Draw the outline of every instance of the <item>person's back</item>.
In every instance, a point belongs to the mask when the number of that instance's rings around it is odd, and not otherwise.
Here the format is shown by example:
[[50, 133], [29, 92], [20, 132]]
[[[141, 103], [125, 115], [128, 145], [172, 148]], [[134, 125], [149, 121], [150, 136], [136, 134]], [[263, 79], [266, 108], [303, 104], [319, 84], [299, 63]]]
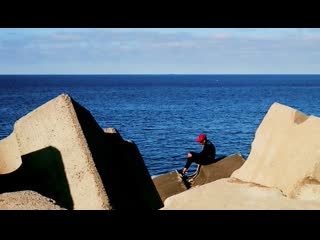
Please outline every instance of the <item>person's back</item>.
[[203, 154], [203, 163], [201, 164], [206, 164], [204, 163], [209, 162], [214, 161], [216, 154], [216, 150], [214, 145], [211, 141], [207, 140], [204, 145], [203, 149], [201, 153]]

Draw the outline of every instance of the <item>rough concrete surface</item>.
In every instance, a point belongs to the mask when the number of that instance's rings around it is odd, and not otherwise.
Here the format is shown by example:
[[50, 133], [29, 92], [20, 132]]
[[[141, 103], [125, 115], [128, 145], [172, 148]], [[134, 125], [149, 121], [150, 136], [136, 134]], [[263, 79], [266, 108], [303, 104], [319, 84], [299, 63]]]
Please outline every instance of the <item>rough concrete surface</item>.
[[145, 166], [142, 158], [135, 144], [125, 141], [116, 134], [105, 133], [88, 111], [68, 95], [62, 94], [27, 114], [15, 123], [13, 133], [7, 138], [0, 141], [0, 193], [28, 190], [36, 191], [42, 195], [55, 200], [57, 204], [67, 209], [102, 209], [118, 209], [135, 208], [158, 209], [163, 206], [159, 195]]
[[20, 152], [18, 147], [16, 138], [15, 133], [12, 133], [6, 138], [0, 141], [0, 174], [4, 174], [12, 172], [18, 168], [22, 163]]
[[195, 177], [192, 178], [191, 187], [194, 187], [200, 185], [206, 184], [217, 180], [222, 178], [226, 178], [230, 177], [233, 172], [237, 169], [238, 169], [243, 165], [245, 161], [239, 152], [238, 154], [234, 154], [226, 157], [214, 163], [213, 163], [206, 165], [200, 165], [197, 172]]
[[153, 181], [160, 195], [163, 202], [169, 197], [177, 194], [187, 190], [188, 189], [184, 182], [180, 176], [176, 171], [173, 171], [168, 173], [159, 175], [153, 178]]
[[3, 210], [67, 210], [64, 208], [59, 207], [61, 206], [56, 205], [55, 201], [53, 199], [47, 198], [34, 191], [21, 191], [17, 192], [13, 192], [0, 194], [0, 209]]
[[[67, 95], [63, 94], [49, 101], [26, 115], [17, 121], [14, 126], [14, 132], [22, 162], [20, 168], [11, 174], [0, 176], [0, 192], [18, 190], [33, 190], [39, 192], [45, 196], [56, 200], [58, 204], [69, 209], [106, 209], [110, 208], [108, 199], [100, 177], [95, 167], [94, 161], [79, 122], [74, 106], [73, 100]], [[21, 186], [18, 182], [22, 182]]]
[[240, 180], [229, 178], [224, 178], [201, 186], [197, 186], [186, 191], [170, 197], [166, 199], [164, 203], [166, 205], [160, 210], [311, 210], [320, 209], [320, 201], [314, 201], [290, 199], [284, 196], [279, 189], [265, 187], [257, 184], [241, 182]]
[[264, 118], [257, 130], [252, 145], [251, 151], [244, 165], [233, 173], [232, 177], [248, 182], [251, 182], [266, 186], [280, 189], [287, 197], [308, 200], [320, 200], [320, 136], [320, 118], [313, 116], [308, 116], [292, 108], [275, 102], [270, 108]]

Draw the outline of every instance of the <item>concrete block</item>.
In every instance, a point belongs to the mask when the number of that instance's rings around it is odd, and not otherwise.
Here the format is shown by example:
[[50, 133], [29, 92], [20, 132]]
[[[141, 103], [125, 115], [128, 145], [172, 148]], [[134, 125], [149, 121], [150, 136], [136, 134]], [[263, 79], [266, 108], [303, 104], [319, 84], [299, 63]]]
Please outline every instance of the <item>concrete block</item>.
[[252, 145], [251, 151], [246, 161], [242, 167], [234, 172], [231, 176], [246, 182], [252, 182], [269, 187], [273, 187], [281, 190], [287, 197], [308, 200], [320, 200], [320, 124], [320, 118], [313, 116], [308, 116], [290, 107], [275, 102], [270, 108], [264, 118], [257, 130]]
[[196, 174], [191, 180], [191, 187], [194, 187], [200, 185], [206, 184], [217, 180], [222, 178], [226, 178], [230, 177], [233, 172], [244, 164], [245, 160], [241, 155], [242, 154], [235, 154], [226, 157], [216, 162], [206, 165], [200, 165]]
[[166, 198], [177, 194], [187, 190], [188, 188], [181, 177], [180, 176], [177, 171], [173, 171], [168, 173], [159, 175], [154, 177], [153, 181], [161, 197], [161, 200], [164, 202]]
[[[20, 119], [15, 124], [13, 134], [0, 142], [0, 193], [11, 191], [34, 190], [47, 197], [55, 200], [59, 206], [69, 209], [128, 209], [136, 208], [157, 209], [163, 206], [159, 195], [147, 170], [136, 146], [123, 140], [117, 136], [105, 133], [95, 120], [88, 110], [83, 107], [69, 96], [63, 94], [41, 106]], [[12, 153], [7, 149], [12, 148]]]

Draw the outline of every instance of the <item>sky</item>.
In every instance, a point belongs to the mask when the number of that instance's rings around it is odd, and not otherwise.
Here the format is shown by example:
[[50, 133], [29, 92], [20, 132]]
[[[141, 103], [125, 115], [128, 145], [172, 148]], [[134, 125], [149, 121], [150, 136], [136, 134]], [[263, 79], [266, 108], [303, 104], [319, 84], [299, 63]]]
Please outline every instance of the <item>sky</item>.
[[320, 74], [320, 28], [181, 28], [43, 28], [0, 28], [0, 74]]

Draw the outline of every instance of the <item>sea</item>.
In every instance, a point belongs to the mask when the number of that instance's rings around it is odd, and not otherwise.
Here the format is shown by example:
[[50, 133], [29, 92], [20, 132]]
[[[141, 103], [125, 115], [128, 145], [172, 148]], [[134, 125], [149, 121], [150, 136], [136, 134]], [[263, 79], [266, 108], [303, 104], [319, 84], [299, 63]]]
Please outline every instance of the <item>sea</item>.
[[[244, 159], [248, 158], [256, 131], [271, 105], [276, 102], [296, 109], [308, 115], [320, 116], [320, 75], [307, 74], [303, 75], [238, 75], [234, 74], [228, 75], [217, 74], [213, 75], [200, 74], [194, 75], [173, 74], [153, 75], [126, 75], [122, 74], [106, 75], [82, 75], [0, 75], [0, 139], [7, 137], [13, 130], [14, 123], [23, 116], [61, 94], [68, 94], [91, 113], [101, 128], [116, 128], [124, 139], [133, 141], [138, 147], [150, 175], [154, 176], [183, 168], [188, 151], [200, 152], [203, 148], [196, 141], [199, 134], [203, 133], [207, 134], [209, 140], [215, 144], [217, 157], [240, 153]], [[195, 171], [197, 165], [193, 164], [190, 168], [190, 172]]]

